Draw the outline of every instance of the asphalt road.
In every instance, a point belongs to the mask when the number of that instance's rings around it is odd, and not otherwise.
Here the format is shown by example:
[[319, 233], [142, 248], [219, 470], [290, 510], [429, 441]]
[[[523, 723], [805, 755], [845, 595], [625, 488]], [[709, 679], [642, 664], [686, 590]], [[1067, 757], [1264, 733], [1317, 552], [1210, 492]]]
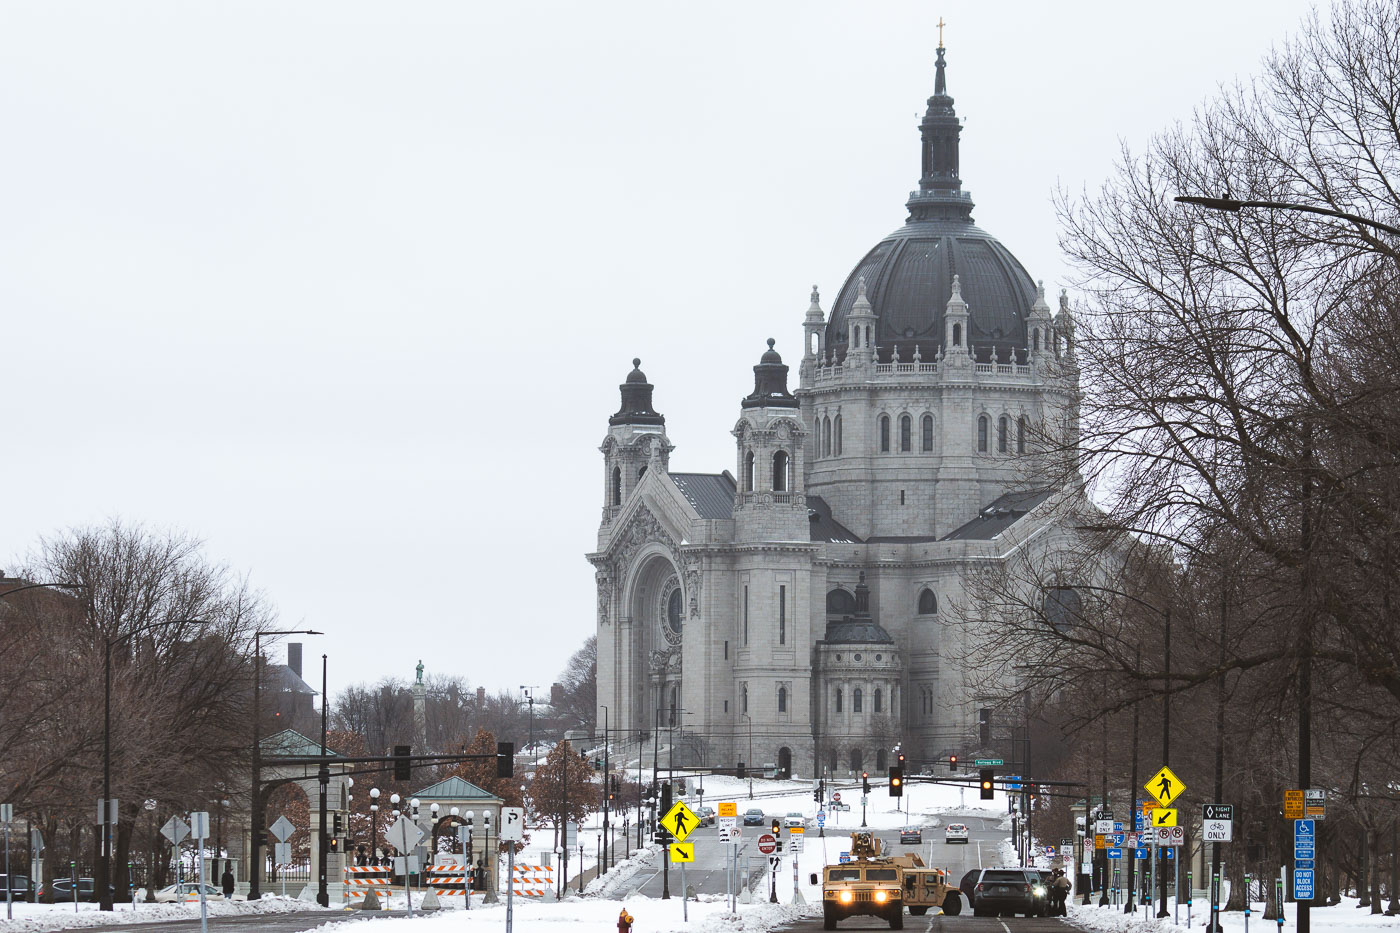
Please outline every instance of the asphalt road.
[[[904, 933], [1063, 933], [1067, 930], [1082, 929], [1062, 918], [977, 918], [965, 913], [955, 917], [946, 917], [940, 914], [921, 917], [905, 916]], [[889, 931], [888, 923], [871, 917], [853, 917], [838, 924], [838, 931], [853, 933], [857, 931]], [[823, 921], [819, 915], [811, 919], [776, 928], [781, 933], [813, 933], [823, 930]]]

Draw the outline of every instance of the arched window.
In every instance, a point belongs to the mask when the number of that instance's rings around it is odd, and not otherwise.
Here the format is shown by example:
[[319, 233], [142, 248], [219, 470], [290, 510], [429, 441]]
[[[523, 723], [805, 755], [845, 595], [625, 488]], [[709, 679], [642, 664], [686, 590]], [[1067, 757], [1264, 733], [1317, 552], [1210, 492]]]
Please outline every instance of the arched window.
[[834, 429], [833, 450], [835, 456], [840, 456], [842, 451], [842, 419], [838, 413], [834, 421]]
[[850, 344], [852, 349], [859, 347], [860, 339], [860, 327], [854, 327], [852, 331]]
[[900, 417], [900, 452], [910, 452], [912, 448], [912, 418], [907, 414]]
[[932, 415], [926, 414], [921, 418], [921, 448], [922, 452], [933, 452], [933, 433], [934, 423]]
[[786, 492], [789, 487], [788, 477], [789, 467], [789, 458], [786, 451], [780, 450], [773, 455], [773, 468], [772, 487], [775, 492]]
[[918, 602], [918, 610], [919, 614], [933, 614], [937, 612], [937, 602], [936, 597], [932, 590], [926, 588], [921, 591]]
[[787, 691], [785, 687], [779, 686], [777, 694], [777, 708], [779, 713], [783, 713], [787, 712]]
[[999, 453], [1004, 453], [1008, 452], [1009, 419], [1004, 415], [999, 417], [998, 421], [997, 438], [997, 449]]
[[1033, 350], [1037, 352], [1040, 350], [1040, 332], [1039, 328], [1033, 329]]
[[852, 712], [860, 714], [863, 710], [863, 696], [861, 688], [855, 688], [853, 692]]
[[640, 482], [645, 475], [648, 467], [644, 465], [639, 468], [638, 473], [638, 482]]
[[861, 772], [863, 769], [863, 755], [861, 749], [852, 749], [850, 753], [850, 767], [853, 772]]
[[854, 597], [848, 590], [837, 588], [827, 592], [827, 614], [839, 616], [855, 613], [855, 602]]
[[882, 713], [882, 692], [881, 688], [875, 688], [873, 695], [873, 711], [876, 713]]
[[748, 692], [746, 684], [741, 690], [741, 713], [748, 713]]
[[611, 485], [611, 504], [617, 506], [621, 504], [622, 500], [622, 475], [620, 467], [615, 467], [612, 474]]
[[977, 430], [977, 448], [978, 452], [988, 452], [989, 434], [989, 420], [986, 414], [978, 417]]
[[746, 452], [744, 463], [744, 488], [746, 492], [752, 492], [754, 489], [754, 465], [755, 459], [753, 451]]
[[670, 689], [669, 698], [669, 724], [674, 727], [677, 723], [678, 703], [678, 685], [672, 685]]
[[879, 419], [879, 446], [880, 452], [890, 452], [890, 422], [888, 416], [882, 415]]
[[877, 750], [876, 765], [876, 770], [881, 771], [885, 770], [887, 766], [887, 752], [883, 749]]
[[1018, 418], [1017, 427], [1017, 438], [1016, 445], [1018, 454], [1024, 454], [1026, 451], [1027, 417], [1023, 415]]
[[1064, 634], [1083, 619], [1082, 599], [1073, 587], [1058, 586], [1047, 589], [1043, 598], [1042, 611], [1046, 621], [1057, 631]]
[[871, 328], [868, 326], [866, 326], [864, 336], [865, 344], [868, 348], [871, 344]]
[[843, 713], [843, 692], [840, 688], [836, 688], [834, 697], [835, 703], [835, 712], [839, 713]]
[[822, 435], [821, 448], [822, 456], [831, 456], [831, 422], [829, 417], [824, 417], [822, 424]]
[[954, 323], [953, 328], [953, 346], [962, 346], [962, 325], [959, 323]]

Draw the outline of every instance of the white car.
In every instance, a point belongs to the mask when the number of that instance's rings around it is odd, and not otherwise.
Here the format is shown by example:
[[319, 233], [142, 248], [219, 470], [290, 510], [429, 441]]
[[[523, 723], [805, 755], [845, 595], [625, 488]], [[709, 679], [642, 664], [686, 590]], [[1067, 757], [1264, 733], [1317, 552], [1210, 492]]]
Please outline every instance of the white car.
[[798, 827], [805, 828], [807, 824], [806, 818], [799, 812], [790, 812], [785, 815], [784, 822], [785, 827], [790, 828]]
[[[173, 884], [154, 892], [154, 902], [195, 902], [199, 901], [200, 885], [196, 882], [184, 882], [177, 885]], [[206, 899], [224, 900], [223, 891], [214, 885], [206, 884], [203, 887]]]
[[961, 842], [966, 845], [969, 841], [969, 833], [968, 828], [965, 824], [957, 823], [949, 823], [945, 829], [945, 844]]

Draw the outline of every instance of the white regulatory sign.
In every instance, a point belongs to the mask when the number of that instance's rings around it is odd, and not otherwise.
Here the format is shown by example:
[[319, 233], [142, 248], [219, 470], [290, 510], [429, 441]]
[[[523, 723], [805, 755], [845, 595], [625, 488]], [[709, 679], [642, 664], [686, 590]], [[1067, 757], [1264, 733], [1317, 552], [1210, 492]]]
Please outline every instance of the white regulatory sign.
[[1232, 841], [1232, 820], [1203, 820], [1203, 836], [1205, 842], [1227, 842]]
[[506, 807], [501, 809], [500, 826], [500, 840], [505, 841], [523, 841], [524, 812], [523, 808]]

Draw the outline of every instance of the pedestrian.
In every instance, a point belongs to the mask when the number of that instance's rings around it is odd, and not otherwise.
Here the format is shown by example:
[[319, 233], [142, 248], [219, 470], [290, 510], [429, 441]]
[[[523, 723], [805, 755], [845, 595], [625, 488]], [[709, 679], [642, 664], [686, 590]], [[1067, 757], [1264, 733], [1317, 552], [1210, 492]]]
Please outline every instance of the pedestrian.
[[226, 861], [224, 871], [221, 880], [223, 893], [226, 900], [232, 900], [236, 885], [234, 875], [231, 869], [230, 863]]
[[618, 933], [631, 933], [634, 917], [629, 914], [624, 906], [621, 911], [618, 919], [617, 926]]
[[1067, 916], [1066, 901], [1072, 885], [1064, 870], [1061, 868], [1056, 870], [1051, 884], [1052, 902], [1052, 916]]

